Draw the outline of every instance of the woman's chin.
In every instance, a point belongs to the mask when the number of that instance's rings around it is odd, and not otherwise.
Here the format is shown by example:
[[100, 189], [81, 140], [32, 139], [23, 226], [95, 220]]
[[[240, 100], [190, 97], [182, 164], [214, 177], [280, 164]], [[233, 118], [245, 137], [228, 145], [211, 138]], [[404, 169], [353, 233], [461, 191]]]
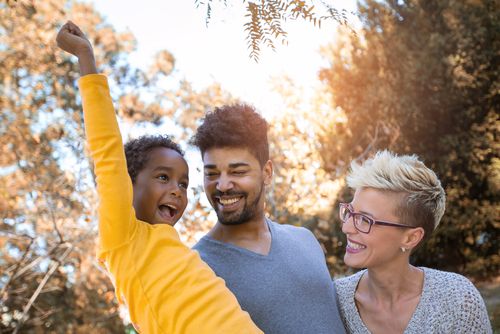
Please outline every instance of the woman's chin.
[[366, 266], [352, 258], [352, 255], [346, 254], [344, 257], [344, 262], [347, 266], [352, 268], [359, 269], [366, 268]]

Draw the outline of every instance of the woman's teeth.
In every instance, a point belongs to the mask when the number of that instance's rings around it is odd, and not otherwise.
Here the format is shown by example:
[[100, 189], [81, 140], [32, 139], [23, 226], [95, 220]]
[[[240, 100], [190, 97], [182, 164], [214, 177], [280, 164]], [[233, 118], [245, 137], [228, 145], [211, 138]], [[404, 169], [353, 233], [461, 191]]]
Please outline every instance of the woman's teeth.
[[348, 240], [347, 242], [347, 246], [352, 249], [365, 249], [366, 247], [366, 246], [352, 242]]

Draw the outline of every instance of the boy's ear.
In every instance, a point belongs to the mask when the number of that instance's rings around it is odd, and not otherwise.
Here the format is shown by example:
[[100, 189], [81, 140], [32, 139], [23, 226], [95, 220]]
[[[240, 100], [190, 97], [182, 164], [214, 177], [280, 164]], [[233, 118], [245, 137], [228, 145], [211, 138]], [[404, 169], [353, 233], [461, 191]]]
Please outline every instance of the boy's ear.
[[266, 186], [270, 185], [272, 181], [273, 171], [273, 165], [271, 160], [268, 160], [263, 167], [264, 179], [264, 183]]

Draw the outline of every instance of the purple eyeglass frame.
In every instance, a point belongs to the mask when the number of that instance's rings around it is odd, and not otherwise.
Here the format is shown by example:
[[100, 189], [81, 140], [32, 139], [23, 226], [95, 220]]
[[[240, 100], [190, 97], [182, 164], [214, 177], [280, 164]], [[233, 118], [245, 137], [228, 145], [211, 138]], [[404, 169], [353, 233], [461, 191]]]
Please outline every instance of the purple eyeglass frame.
[[359, 229], [356, 225], [353, 219], [353, 225], [356, 229], [358, 231], [362, 233], [368, 234], [371, 230], [371, 227], [376, 224], [376, 225], [389, 226], [403, 228], [416, 228], [418, 227], [400, 224], [389, 222], [376, 220], [367, 215], [362, 213], [354, 212], [351, 208], [351, 204], [349, 203], [339, 203], [339, 217], [343, 224], [347, 221], [344, 221], [341, 215], [341, 211], [344, 207], [348, 211], [349, 215], [348, 219], [355, 216], [361, 216], [367, 219], [369, 223], [369, 226], [368, 231], [363, 231]]

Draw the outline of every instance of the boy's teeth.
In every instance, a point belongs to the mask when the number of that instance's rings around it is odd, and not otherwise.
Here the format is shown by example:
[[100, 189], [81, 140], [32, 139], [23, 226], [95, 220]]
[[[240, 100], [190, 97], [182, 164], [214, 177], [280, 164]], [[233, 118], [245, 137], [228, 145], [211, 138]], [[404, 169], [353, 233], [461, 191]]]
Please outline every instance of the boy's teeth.
[[347, 240], [347, 244], [349, 248], [354, 249], [364, 249], [367, 247], [356, 243], [355, 243], [348, 241]]
[[224, 205], [229, 205], [237, 202], [240, 198], [232, 198], [230, 199], [220, 199], [220, 203]]

